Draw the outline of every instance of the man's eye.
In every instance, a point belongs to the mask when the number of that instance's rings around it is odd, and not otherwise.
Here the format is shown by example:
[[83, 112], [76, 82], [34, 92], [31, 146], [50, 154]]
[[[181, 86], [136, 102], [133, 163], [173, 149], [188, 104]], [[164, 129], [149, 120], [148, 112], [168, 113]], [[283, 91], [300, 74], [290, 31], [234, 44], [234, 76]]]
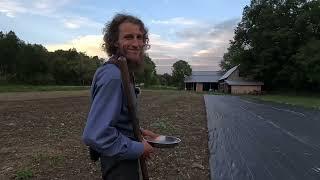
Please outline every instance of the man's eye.
[[126, 39], [133, 39], [133, 36], [131, 35], [127, 35], [123, 37]]

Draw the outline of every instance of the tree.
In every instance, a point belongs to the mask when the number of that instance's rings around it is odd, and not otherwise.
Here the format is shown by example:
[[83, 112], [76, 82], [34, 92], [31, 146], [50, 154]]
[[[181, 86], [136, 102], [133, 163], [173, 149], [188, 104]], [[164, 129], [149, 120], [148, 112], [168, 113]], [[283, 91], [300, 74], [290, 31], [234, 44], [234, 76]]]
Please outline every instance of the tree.
[[[292, 57], [292, 61], [295, 65], [295, 67], [299, 69], [291, 72], [291, 76], [290, 80], [292, 84], [296, 84], [296, 86], [307, 88], [315, 91], [320, 88], [320, 54], [319, 50], [320, 44], [320, 40], [319, 40], [314, 39], [309, 41], [306, 45], [299, 49], [297, 54]], [[297, 82], [304, 82], [301, 84], [297, 84]], [[299, 80], [301, 79], [305, 80], [303, 81]]]
[[[294, 0], [286, 0], [282, 1], [274, 0], [252, 0], [250, 5], [244, 8], [242, 19], [235, 30], [235, 34], [234, 38], [230, 43], [227, 53], [225, 53], [220, 65], [222, 69], [226, 70], [237, 64], [241, 64], [240, 69], [244, 75], [250, 75], [258, 80], [264, 81], [268, 88], [289, 88], [293, 87], [297, 90], [313, 86], [319, 87], [309, 80], [302, 72], [314, 72], [315, 66], [311, 66], [312, 62], [307, 59], [301, 58], [312, 58], [317, 57], [316, 52], [310, 49], [310, 44], [320, 47], [314, 40], [320, 40], [320, 1]], [[313, 53], [305, 57], [305, 51]], [[301, 62], [311, 65], [301, 65]], [[313, 69], [307, 68], [312, 67]]]
[[181, 60], [175, 62], [172, 67], [172, 76], [173, 84], [179, 88], [179, 89], [183, 89], [184, 87], [184, 79], [186, 76], [190, 76], [192, 72], [191, 66], [185, 61]]
[[168, 86], [172, 85], [172, 76], [167, 73], [166, 73], [162, 75], [160, 75], [158, 76], [159, 82], [160, 84], [164, 86]]
[[17, 65], [18, 65], [17, 70], [17, 77], [20, 83], [21, 82], [33, 84], [47, 84], [51, 82], [53, 80], [49, 73], [48, 53], [46, 49], [41, 45], [33, 44], [35, 45], [28, 44], [22, 46], [17, 56], [18, 60]]
[[4, 81], [9, 81], [16, 78], [16, 72], [18, 58], [17, 60], [17, 54], [20, 49], [21, 45], [25, 44], [17, 37], [13, 31], [9, 31], [6, 35], [1, 32], [0, 52], [0, 75]]
[[[49, 84], [72, 85], [90, 85], [94, 74], [97, 68], [102, 65], [104, 60], [97, 56], [91, 57], [82, 52], [77, 52], [77, 49], [61, 50], [57, 50], [54, 52], [48, 52], [46, 48], [38, 44], [27, 44], [18, 38], [12, 30], [6, 34], [0, 31], [0, 82], [9, 83], [38, 84]], [[149, 57], [145, 57], [146, 64], [144, 74], [141, 76], [147, 84], [153, 84], [157, 83], [155, 65]]]
[[139, 73], [136, 74], [136, 82], [139, 83], [144, 83], [145, 86], [148, 86], [158, 84], [158, 80], [155, 67], [156, 67], [155, 63], [152, 60], [148, 55], [145, 55], [144, 58], [144, 64], [143, 71]]

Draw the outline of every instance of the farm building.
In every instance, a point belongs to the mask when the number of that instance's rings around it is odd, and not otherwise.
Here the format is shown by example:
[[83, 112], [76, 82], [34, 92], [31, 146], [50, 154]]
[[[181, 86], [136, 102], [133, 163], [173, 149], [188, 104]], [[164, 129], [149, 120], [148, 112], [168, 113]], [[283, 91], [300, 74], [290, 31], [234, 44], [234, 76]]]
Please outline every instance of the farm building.
[[260, 82], [248, 80], [243, 77], [242, 78], [239, 74], [239, 66], [240, 65], [236, 66], [227, 71], [219, 80], [219, 89], [221, 92], [235, 94], [248, 94], [253, 93], [257, 94], [261, 93], [262, 87], [265, 84], [262, 82]]
[[261, 89], [264, 84], [263, 82], [252, 81], [244, 78], [239, 75], [239, 65], [232, 68], [225, 73], [224, 74], [220, 71], [193, 71], [191, 76], [186, 77], [184, 81], [185, 85], [185, 90], [191, 90], [199, 92], [206, 91], [218, 91], [226, 93], [237, 94], [261, 93]]
[[185, 90], [193, 90], [199, 92], [203, 91], [207, 91], [211, 90], [214, 91], [218, 90], [218, 82], [223, 73], [219, 71], [193, 71], [191, 76], [186, 77], [184, 81], [185, 83]]

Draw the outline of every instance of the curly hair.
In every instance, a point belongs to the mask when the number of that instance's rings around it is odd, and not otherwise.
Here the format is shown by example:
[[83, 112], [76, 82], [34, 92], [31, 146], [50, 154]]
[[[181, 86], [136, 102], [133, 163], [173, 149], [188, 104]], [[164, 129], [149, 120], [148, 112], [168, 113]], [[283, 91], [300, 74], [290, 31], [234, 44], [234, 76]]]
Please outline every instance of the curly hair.
[[133, 23], [134, 24], [139, 25], [143, 33], [144, 50], [145, 49], [146, 50], [150, 48], [148, 34], [148, 30], [140, 19], [134, 16], [126, 14], [116, 14], [111, 21], [108, 22], [105, 26], [103, 30], [103, 41], [104, 41], [102, 46], [109, 56], [111, 56], [117, 53], [117, 48], [114, 44], [118, 41], [119, 35], [119, 27], [122, 23], [127, 22]]

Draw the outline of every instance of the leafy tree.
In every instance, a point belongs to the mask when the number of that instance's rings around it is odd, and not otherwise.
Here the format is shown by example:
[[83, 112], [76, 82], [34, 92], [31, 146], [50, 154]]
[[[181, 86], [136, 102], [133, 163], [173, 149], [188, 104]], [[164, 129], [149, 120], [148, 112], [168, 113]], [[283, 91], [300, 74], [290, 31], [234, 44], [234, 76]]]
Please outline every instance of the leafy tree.
[[[252, 0], [250, 5], [244, 8], [242, 19], [235, 30], [235, 34], [234, 39], [230, 42], [230, 46], [224, 56], [220, 64], [221, 68], [226, 70], [237, 64], [241, 64], [240, 69], [245, 75], [251, 75], [256, 79], [264, 81], [268, 88], [289, 88], [293, 87], [297, 90], [301, 89], [305, 89], [309, 87], [319, 87], [319, 83], [315, 80], [315, 75], [306, 75], [317, 70], [317, 66], [314, 66], [314, 58], [318, 57], [317, 53], [312, 48], [320, 48], [317, 42], [320, 38], [320, 1], [313, 0], [309, 1], [305, 0], [285, 0], [281, 1], [275, 0]], [[307, 55], [306, 52], [311, 53]]]
[[164, 86], [168, 86], [172, 85], [172, 76], [167, 73], [166, 73], [162, 75], [160, 75], [158, 76], [159, 82], [160, 84]]
[[[307, 88], [313, 90], [319, 89], [320, 87], [320, 54], [319, 50], [320, 44], [320, 40], [317, 40], [313, 39], [315, 40], [310, 40], [306, 45], [299, 49], [297, 54], [292, 57], [292, 62], [296, 65], [293, 67], [297, 68], [293, 71], [290, 72], [292, 72], [290, 80], [292, 84], [296, 84], [296, 86], [301, 87]], [[297, 84], [297, 82], [302, 82], [301, 84]], [[305, 81], [301, 81], [302, 78]]]
[[36, 45], [27, 44], [22, 46], [17, 56], [18, 60], [17, 65], [18, 65], [17, 70], [17, 76], [19, 81], [22, 82], [34, 84], [46, 84], [53, 80], [49, 73], [48, 52], [43, 46], [34, 44]]
[[186, 76], [190, 76], [192, 72], [191, 66], [185, 61], [181, 60], [175, 62], [172, 67], [172, 78], [173, 84], [179, 88], [179, 89], [183, 89], [184, 87], [184, 79]]
[[139, 83], [144, 83], [145, 86], [148, 86], [158, 84], [158, 80], [156, 72], [156, 66], [154, 62], [152, 60], [148, 55], [145, 55], [144, 60], [144, 64], [143, 71], [139, 73], [136, 74], [136, 82]]
[[62, 50], [58, 50], [54, 52], [49, 52], [42, 45], [34, 44], [27, 44], [18, 38], [13, 31], [6, 33], [0, 32], [0, 82], [11, 83], [43, 84], [53, 84], [76, 85], [90, 85], [91, 81], [96, 69], [103, 64], [103, 59], [99, 59], [97, 56], [93, 57], [89, 57], [84, 53], [75, 51], [77, 49], [70, 49], [66, 51]]
[[6, 34], [1, 33], [0, 35], [1, 39], [0, 46], [0, 75], [2, 80], [7, 81], [11, 80], [15, 80], [16, 76], [17, 61], [18, 61], [17, 57], [17, 53], [20, 49], [21, 45], [24, 44], [15, 34], [12, 30]]

